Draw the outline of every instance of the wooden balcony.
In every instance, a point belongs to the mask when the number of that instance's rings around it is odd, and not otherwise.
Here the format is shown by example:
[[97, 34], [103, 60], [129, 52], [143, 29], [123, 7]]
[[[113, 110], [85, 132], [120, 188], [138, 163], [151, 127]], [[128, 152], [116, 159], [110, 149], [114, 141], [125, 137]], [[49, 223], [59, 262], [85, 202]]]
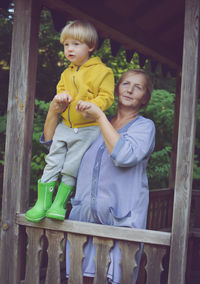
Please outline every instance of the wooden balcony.
[[[47, 284], [76, 283], [88, 283], [82, 276], [82, 263], [84, 256], [83, 249], [88, 237], [92, 237], [96, 250], [96, 272], [93, 283], [107, 283], [107, 271], [110, 260], [109, 253], [115, 240], [119, 241], [119, 246], [122, 254], [121, 265], [121, 284], [133, 283], [134, 271], [137, 266], [136, 259], [136, 255], [142, 242], [144, 245], [137, 284], [148, 284], [167, 283], [169, 255], [171, 236], [172, 211], [173, 207], [173, 189], [158, 189], [150, 191], [150, 201], [147, 226], [147, 230], [117, 227], [66, 220], [64, 221], [58, 221], [46, 219], [39, 223], [31, 223], [26, 220], [23, 214], [16, 214], [16, 223], [20, 225], [21, 235], [27, 245], [22, 248], [20, 257], [24, 260], [24, 278], [23, 276], [19, 284], [36, 284], [43, 283]], [[194, 226], [199, 225], [199, 219], [195, 213], [199, 211], [200, 195], [200, 190], [193, 190], [191, 222], [191, 227], [189, 241], [188, 260], [186, 282], [191, 284], [197, 282], [190, 282], [194, 278], [195, 268], [195, 264], [193, 260], [194, 254], [196, 264], [200, 259], [200, 254], [196, 246], [200, 244], [200, 228]], [[71, 268], [68, 283], [65, 277], [65, 248], [67, 239], [71, 248], [70, 257]]]

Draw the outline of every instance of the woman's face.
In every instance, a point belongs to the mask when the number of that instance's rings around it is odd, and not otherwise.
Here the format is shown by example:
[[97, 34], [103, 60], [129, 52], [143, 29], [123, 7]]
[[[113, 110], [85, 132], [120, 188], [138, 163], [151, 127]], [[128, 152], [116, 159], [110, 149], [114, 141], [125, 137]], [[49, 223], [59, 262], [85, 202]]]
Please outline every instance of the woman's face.
[[146, 103], [147, 98], [146, 97], [146, 90], [147, 92], [146, 83], [146, 79], [144, 75], [142, 74], [137, 74], [134, 73], [127, 75], [122, 81], [119, 86], [118, 92], [119, 104], [129, 107], [133, 108], [140, 109], [142, 105]]

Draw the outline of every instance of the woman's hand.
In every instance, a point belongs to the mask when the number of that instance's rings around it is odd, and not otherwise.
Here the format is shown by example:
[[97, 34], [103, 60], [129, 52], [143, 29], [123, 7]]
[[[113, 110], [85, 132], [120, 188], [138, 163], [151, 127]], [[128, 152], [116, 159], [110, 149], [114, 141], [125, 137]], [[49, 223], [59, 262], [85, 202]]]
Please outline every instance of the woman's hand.
[[106, 116], [102, 110], [97, 106], [90, 102], [86, 102], [81, 100], [77, 102], [76, 109], [76, 110], [82, 113], [83, 116], [94, 120], [98, 123], [107, 148], [110, 154], [113, 150], [120, 136], [108, 120]]
[[92, 119], [98, 121], [99, 118], [103, 115], [104, 115], [103, 111], [100, 108], [94, 104], [93, 103], [80, 100], [79, 100], [76, 106], [76, 110], [82, 113], [83, 117]]

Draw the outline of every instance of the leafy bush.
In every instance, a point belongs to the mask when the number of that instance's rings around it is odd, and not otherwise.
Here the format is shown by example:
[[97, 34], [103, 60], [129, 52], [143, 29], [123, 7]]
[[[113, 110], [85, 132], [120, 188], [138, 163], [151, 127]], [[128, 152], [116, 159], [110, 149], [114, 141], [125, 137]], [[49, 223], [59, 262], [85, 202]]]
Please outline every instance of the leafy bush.
[[149, 104], [146, 109], [141, 111], [141, 114], [153, 120], [155, 124], [156, 128], [156, 143], [154, 152], [151, 156], [147, 170], [149, 179], [150, 188], [158, 188], [167, 187], [168, 183], [170, 168], [170, 157], [172, 148], [171, 145], [173, 125], [174, 109], [174, 104], [175, 94], [169, 92], [165, 90], [154, 90]]
[[32, 144], [32, 150], [31, 171], [31, 177], [30, 188], [34, 190], [38, 189], [37, 188], [37, 180], [41, 177], [45, 164], [45, 157], [48, 151], [45, 148], [39, 141], [40, 141], [40, 137], [43, 131], [44, 124], [45, 120], [49, 107], [49, 103], [45, 103], [44, 101], [40, 101], [36, 99], [35, 102], [34, 123], [33, 139]]

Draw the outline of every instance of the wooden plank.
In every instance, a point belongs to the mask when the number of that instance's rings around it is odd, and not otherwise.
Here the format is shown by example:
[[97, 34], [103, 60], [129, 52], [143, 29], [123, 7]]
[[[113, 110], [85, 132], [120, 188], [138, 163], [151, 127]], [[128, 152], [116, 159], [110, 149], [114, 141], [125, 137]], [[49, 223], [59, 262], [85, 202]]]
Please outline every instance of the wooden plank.
[[25, 280], [24, 284], [39, 284], [40, 282], [39, 275], [40, 277], [40, 271], [41, 253], [42, 249], [41, 244], [41, 239], [44, 234], [44, 230], [42, 229], [27, 227], [26, 230], [28, 237], [27, 256], [26, 269]]
[[120, 282], [122, 284], [131, 284], [133, 283], [134, 275], [134, 270], [137, 266], [136, 258], [136, 254], [139, 250], [140, 246], [139, 243], [130, 242], [124, 241], [119, 241], [119, 246], [122, 254], [121, 265], [122, 272]]
[[177, 152], [178, 134], [179, 121], [180, 107], [180, 102], [181, 84], [181, 75], [180, 70], [178, 73], [177, 71], [176, 82], [176, 94], [174, 108], [174, 114], [173, 127], [172, 144], [172, 148], [170, 166], [169, 187], [174, 188], [175, 182], [176, 166]]
[[[162, 63], [166, 64], [174, 69], [180, 68], [176, 62], [176, 58], [170, 59], [174, 56], [171, 54], [167, 54], [169, 56], [163, 55], [165, 49], [157, 51], [159, 47], [155, 45], [154, 47], [148, 47], [152, 44], [149, 42], [145, 44], [138, 41], [132, 37], [128, 36], [124, 33], [118, 30], [113, 28], [108, 24], [103, 23], [103, 22], [96, 19], [92, 16], [85, 13], [74, 7], [65, 1], [61, 0], [53, 1], [55, 0], [42, 0], [43, 3], [48, 9], [53, 10], [70, 15], [74, 18], [80, 19], [87, 20], [95, 25], [96, 27], [105, 37], [110, 38], [117, 42], [120, 42], [124, 46], [137, 51], [145, 55], [153, 58]], [[146, 39], [144, 33], [143, 35], [143, 41], [147, 40]], [[165, 53], [169, 52], [165, 50]]]
[[2, 209], [1, 243], [0, 260], [0, 272], [2, 283], [19, 283], [20, 278], [24, 277], [23, 267], [25, 267], [25, 254], [20, 250], [24, 245], [24, 238], [19, 236], [21, 234], [19, 226], [15, 224], [15, 216], [16, 212], [24, 212], [28, 207], [30, 167], [32, 136], [32, 131], [34, 108], [34, 100], [37, 64], [37, 50], [40, 8], [41, 5], [40, 0], [15, 0], [15, 8], [12, 41], [9, 86], [9, 90], [7, 114], [6, 144], [5, 151], [4, 181], [3, 186]]
[[61, 257], [64, 253], [64, 247], [62, 248], [61, 244], [64, 239], [64, 233], [51, 230], [46, 230], [46, 233], [45, 231], [48, 241], [48, 246], [47, 250], [48, 254], [48, 262], [47, 271], [46, 275], [45, 284], [60, 284], [61, 282], [60, 269], [60, 259]]
[[107, 276], [108, 266], [110, 262], [110, 257], [109, 253], [113, 244], [113, 240], [109, 239], [103, 238], [94, 237], [93, 240], [94, 246], [95, 244], [96, 252], [95, 262], [96, 264], [96, 271], [93, 283], [96, 284], [100, 283], [105, 284], [107, 284]]
[[69, 233], [67, 234], [67, 238], [70, 244], [70, 272], [68, 282], [68, 284], [74, 284], [76, 283], [83, 284], [82, 267], [82, 262], [84, 257], [83, 248], [83, 247], [87, 240], [87, 238], [86, 236]]
[[145, 269], [147, 273], [147, 277], [146, 284], [151, 284], [160, 283], [161, 276], [161, 272], [163, 271], [162, 261], [164, 256], [166, 253], [166, 247], [157, 246], [155, 245], [151, 245], [145, 244], [144, 247], [144, 251], [147, 257], [147, 262], [145, 268]]
[[112, 239], [118, 239], [130, 241], [149, 243], [169, 246], [171, 239], [171, 233], [166, 232], [162, 232], [150, 230], [132, 228], [118, 227], [82, 222], [67, 220], [62, 221], [64, 222], [59, 222], [51, 220], [47, 218], [42, 221], [38, 223], [33, 223], [29, 222], [25, 219], [24, 214], [17, 214], [16, 218], [16, 222], [21, 225], [34, 227], [54, 230], [66, 232], [70, 232], [80, 234], [94, 236], [111, 238]]
[[196, 115], [197, 99], [199, 80], [199, 58], [200, 16], [200, 0], [186, 0], [185, 5], [185, 20], [183, 54], [182, 79], [181, 90], [180, 113], [178, 139], [177, 165], [175, 185], [173, 218], [172, 231], [172, 240], [171, 245], [169, 271], [168, 284], [172, 284], [176, 283], [183, 284], [185, 283], [185, 275], [188, 237], [190, 210], [191, 196], [192, 188], [193, 166], [194, 146], [195, 142], [196, 122]]

